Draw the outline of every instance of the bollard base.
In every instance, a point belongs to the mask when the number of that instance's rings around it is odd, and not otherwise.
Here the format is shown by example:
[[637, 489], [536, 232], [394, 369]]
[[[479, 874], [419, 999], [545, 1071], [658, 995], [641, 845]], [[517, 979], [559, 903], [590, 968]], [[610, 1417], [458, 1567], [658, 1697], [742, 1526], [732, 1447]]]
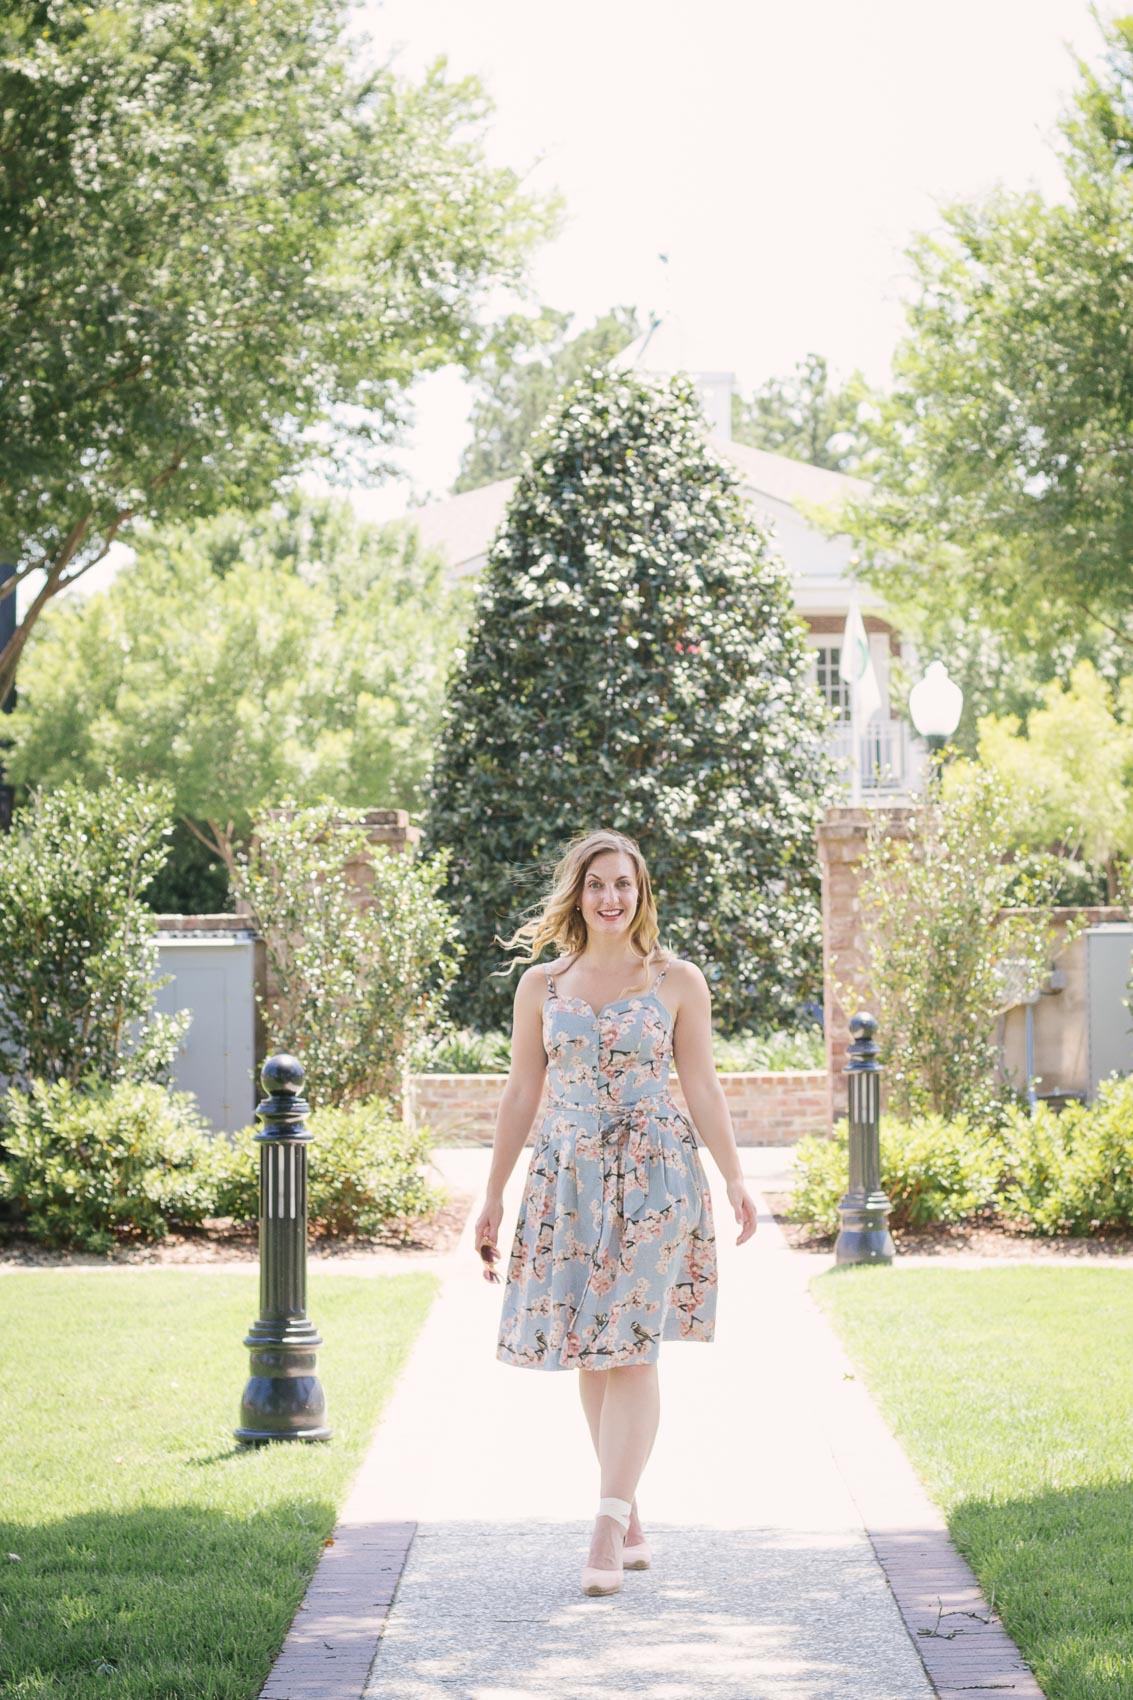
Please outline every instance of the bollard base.
[[240, 1424], [235, 1431], [235, 1438], [242, 1444], [256, 1444], [274, 1440], [328, 1440], [334, 1431], [327, 1425], [325, 1396], [317, 1376], [260, 1376], [252, 1375], [245, 1388], [240, 1413]]
[[890, 1265], [893, 1261], [896, 1249], [892, 1238], [887, 1229], [858, 1231], [840, 1230], [835, 1247], [835, 1260], [837, 1265], [861, 1264], [866, 1263]]
[[837, 1265], [860, 1264], [890, 1264], [897, 1253], [888, 1225], [888, 1217], [891, 1206], [888, 1199], [882, 1194], [865, 1198], [848, 1195], [839, 1206], [842, 1225], [836, 1240], [835, 1257]]
[[333, 1431], [328, 1427], [306, 1431], [292, 1431], [286, 1432], [260, 1431], [241, 1428], [234, 1431], [235, 1438], [241, 1446], [256, 1446], [281, 1441], [328, 1442], [332, 1437]]
[[[315, 1351], [311, 1345], [296, 1346], [265, 1338], [276, 1325], [265, 1321], [254, 1326], [250, 1341], [260, 1336], [251, 1349], [250, 1375], [244, 1389], [235, 1436], [242, 1445], [275, 1440], [326, 1440], [333, 1433], [326, 1420], [326, 1397], [315, 1369]], [[309, 1322], [299, 1325], [315, 1334]]]

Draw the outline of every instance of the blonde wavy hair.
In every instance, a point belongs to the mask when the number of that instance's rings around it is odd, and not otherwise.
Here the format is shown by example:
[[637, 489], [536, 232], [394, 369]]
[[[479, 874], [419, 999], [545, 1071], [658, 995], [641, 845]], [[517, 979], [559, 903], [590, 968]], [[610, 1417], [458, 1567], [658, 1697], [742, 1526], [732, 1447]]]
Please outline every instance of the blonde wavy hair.
[[582, 955], [587, 942], [587, 926], [578, 907], [589, 866], [598, 855], [610, 851], [624, 853], [633, 863], [638, 889], [638, 904], [630, 928], [630, 942], [643, 968], [643, 986], [630, 988], [632, 993], [647, 988], [655, 959], [672, 955], [664, 946], [658, 951], [659, 926], [657, 910], [647, 866], [636, 840], [613, 829], [603, 828], [574, 835], [553, 870], [551, 889], [538, 904], [536, 914], [520, 924], [508, 940], [493, 934], [494, 941], [507, 950], [526, 943], [530, 949], [528, 957], [514, 957], [504, 970], [495, 970], [492, 975], [505, 975], [535, 962], [546, 945], [552, 944], [561, 954]]

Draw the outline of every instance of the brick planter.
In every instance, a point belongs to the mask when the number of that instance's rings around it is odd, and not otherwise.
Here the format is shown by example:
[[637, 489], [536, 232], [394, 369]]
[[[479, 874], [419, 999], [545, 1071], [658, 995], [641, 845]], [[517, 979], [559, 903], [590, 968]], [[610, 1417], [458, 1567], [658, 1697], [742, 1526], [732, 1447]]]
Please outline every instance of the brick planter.
[[[719, 1077], [729, 1106], [738, 1146], [791, 1144], [807, 1133], [827, 1133], [828, 1089], [824, 1070], [766, 1073], [721, 1073]], [[419, 1074], [411, 1077], [409, 1111], [415, 1121], [428, 1123], [438, 1144], [491, 1145], [505, 1074]], [[671, 1077], [674, 1102], [688, 1113], [675, 1072]]]

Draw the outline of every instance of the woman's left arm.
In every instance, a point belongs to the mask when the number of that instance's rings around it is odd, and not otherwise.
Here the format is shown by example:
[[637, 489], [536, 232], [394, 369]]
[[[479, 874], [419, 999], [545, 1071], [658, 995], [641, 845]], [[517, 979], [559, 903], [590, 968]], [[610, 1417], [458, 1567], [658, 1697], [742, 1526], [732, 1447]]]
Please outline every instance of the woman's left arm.
[[711, 993], [702, 971], [691, 962], [682, 963], [680, 1007], [674, 1028], [673, 1054], [680, 1085], [695, 1128], [710, 1152], [726, 1184], [728, 1197], [742, 1230], [736, 1244], [742, 1244], [756, 1230], [756, 1206], [746, 1188], [727, 1101], [715, 1067], [712, 1048]]

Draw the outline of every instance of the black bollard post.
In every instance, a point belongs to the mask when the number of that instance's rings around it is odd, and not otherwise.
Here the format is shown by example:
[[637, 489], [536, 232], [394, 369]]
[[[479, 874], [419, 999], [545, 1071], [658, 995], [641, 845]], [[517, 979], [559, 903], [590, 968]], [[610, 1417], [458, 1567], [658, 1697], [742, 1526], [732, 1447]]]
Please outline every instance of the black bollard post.
[[836, 1264], [891, 1263], [896, 1251], [887, 1223], [891, 1205], [880, 1185], [880, 1068], [875, 1040], [877, 1020], [868, 1012], [858, 1012], [849, 1023], [854, 1039], [846, 1049], [850, 1059], [847, 1069], [849, 1121], [849, 1186], [839, 1205], [841, 1227], [835, 1246]]
[[297, 1096], [305, 1074], [299, 1061], [288, 1054], [278, 1054], [266, 1060], [260, 1074], [266, 1097], [255, 1112], [263, 1127], [255, 1136], [260, 1146], [260, 1315], [244, 1342], [251, 1354], [251, 1374], [244, 1392], [236, 1440], [245, 1445], [277, 1440], [329, 1440], [324, 1393], [316, 1372], [316, 1349], [323, 1341], [306, 1314], [307, 1190], [307, 1146], [311, 1137], [303, 1121], [310, 1106]]

